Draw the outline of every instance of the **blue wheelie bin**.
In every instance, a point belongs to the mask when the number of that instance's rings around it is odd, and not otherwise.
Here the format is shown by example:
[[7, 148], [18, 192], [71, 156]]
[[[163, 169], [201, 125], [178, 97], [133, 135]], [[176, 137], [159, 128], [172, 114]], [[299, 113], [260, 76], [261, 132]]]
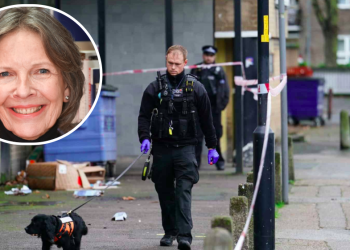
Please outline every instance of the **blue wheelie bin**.
[[[117, 155], [116, 116], [116, 98], [119, 94], [115, 91], [107, 90], [105, 86], [103, 86], [100, 96], [94, 109], [87, 120], [75, 131], [68, 136], [58, 141], [44, 145], [44, 155], [45, 161], [67, 160], [73, 162], [85, 162], [87, 161], [106, 166], [107, 165], [115, 164]], [[112, 170], [107, 168], [107, 172]], [[114, 173], [109, 172], [109, 176]]]
[[325, 122], [322, 116], [323, 112], [324, 92], [324, 78], [311, 78], [288, 78], [287, 88], [288, 102], [288, 111], [289, 123], [295, 125], [299, 124], [300, 120], [312, 120], [315, 126], [325, 125]]

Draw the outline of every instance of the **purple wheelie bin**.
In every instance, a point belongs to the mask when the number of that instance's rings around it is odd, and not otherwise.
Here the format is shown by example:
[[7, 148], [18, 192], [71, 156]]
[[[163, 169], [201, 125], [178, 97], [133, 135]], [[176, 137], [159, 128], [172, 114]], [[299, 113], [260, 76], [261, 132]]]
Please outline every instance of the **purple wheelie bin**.
[[312, 120], [315, 126], [325, 125], [325, 122], [322, 116], [323, 112], [324, 90], [324, 78], [315, 78], [309, 77], [307, 78], [288, 78], [287, 88], [288, 98], [288, 113], [289, 123], [293, 125], [297, 125], [302, 120]]

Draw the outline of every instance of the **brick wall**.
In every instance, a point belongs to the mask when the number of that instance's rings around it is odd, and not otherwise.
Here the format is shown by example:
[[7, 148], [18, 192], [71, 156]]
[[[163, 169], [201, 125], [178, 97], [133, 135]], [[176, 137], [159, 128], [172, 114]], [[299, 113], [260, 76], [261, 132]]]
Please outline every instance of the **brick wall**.
[[[316, 66], [325, 62], [324, 53], [324, 37], [322, 31], [315, 14], [315, 13], [312, 7], [311, 16], [311, 65]], [[301, 24], [300, 41], [299, 39], [300, 45], [300, 54], [304, 56], [304, 59], [306, 59], [306, 38], [307, 10], [306, 1], [299, 1], [300, 6], [302, 15], [301, 20]], [[350, 35], [350, 10], [342, 9], [338, 9], [338, 26], [339, 30], [337, 34]], [[322, 7], [323, 1], [319, 1]]]
[[[234, 15], [234, 0], [215, 0], [215, 31], [230, 31], [234, 30], [234, 23], [233, 19]], [[257, 30], [257, 0], [246, 0], [241, 2], [242, 16], [242, 30]]]
[[[215, 13], [215, 31], [234, 31], [234, 0], [216, 0]], [[258, 16], [257, 12], [258, 4], [258, 0], [245, 0], [241, 2], [242, 16], [242, 31], [256, 31], [258, 28], [258, 21], [257, 23]], [[272, 37], [279, 37], [279, 32], [278, 9], [275, 8], [275, 0], [269, 0], [269, 24], [270, 32]]]

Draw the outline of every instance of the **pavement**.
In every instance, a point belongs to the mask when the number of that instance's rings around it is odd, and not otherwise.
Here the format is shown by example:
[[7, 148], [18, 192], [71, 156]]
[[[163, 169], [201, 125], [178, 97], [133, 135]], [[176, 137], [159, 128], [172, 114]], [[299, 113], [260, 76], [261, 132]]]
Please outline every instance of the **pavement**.
[[[341, 250], [350, 249], [350, 170], [350, 153], [339, 151], [339, 129], [335, 113], [333, 120], [324, 127], [312, 128], [305, 126], [290, 129], [305, 134], [306, 142], [299, 142], [294, 144], [294, 156], [296, 180], [295, 184], [290, 186], [289, 204], [279, 210], [280, 217], [276, 219], [276, 250]], [[147, 156], [143, 156], [127, 175], [120, 179], [121, 183], [120, 188], [107, 190], [103, 197], [98, 197], [77, 211], [85, 221], [89, 229], [88, 235], [83, 237], [81, 249], [93, 250], [102, 249], [130, 250], [177, 249], [177, 242], [171, 247], [158, 247], [163, 232], [161, 222], [160, 207], [153, 183], [149, 180], [141, 181], [142, 164]], [[5, 196], [0, 187], [0, 250], [41, 249], [41, 240], [27, 235], [23, 229], [29, 224], [32, 217], [39, 213], [58, 215], [79, 205], [87, 199], [74, 199], [72, 191], [59, 192], [49, 191], [42, 191], [23, 197]], [[192, 249], [196, 250], [203, 249], [204, 236], [210, 228], [211, 220], [214, 216], [220, 216], [229, 215], [229, 199], [238, 194], [238, 185], [246, 182], [246, 174], [252, 168], [244, 168], [244, 175], [236, 175], [232, 164], [228, 163], [225, 171], [216, 171], [215, 167], [204, 164], [200, 171], [200, 182], [193, 187], [192, 215], [194, 224]], [[126, 212], [128, 216], [127, 221], [112, 221], [111, 219], [116, 212]], [[130, 158], [118, 163], [118, 167], [115, 172], [119, 173], [134, 159]], [[137, 199], [133, 201], [124, 201], [122, 196], [131, 196]], [[350, 98], [340, 103], [349, 107]], [[45, 199], [45, 193], [49, 195], [51, 199]], [[51, 249], [57, 249], [54, 245]]]
[[350, 250], [350, 152], [341, 152], [339, 142], [339, 123], [334, 116], [331, 121], [325, 127], [317, 128], [299, 127], [306, 136], [306, 142], [298, 143], [294, 143], [294, 158], [296, 179], [295, 184], [291, 186], [289, 196], [289, 204], [279, 210], [280, 216], [276, 221], [276, 250]]
[[[140, 249], [144, 250], [163, 249], [165, 247], [159, 247], [159, 241], [163, 235], [159, 202], [153, 184], [150, 180], [143, 182], [141, 178], [141, 168], [136, 166], [130, 173], [120, 179], [122, 185], [117, 189], [107, 190], [105, 196], [97, 198], [77, 211], [85, 221], [88, 226], [89, 231], [88, 235], [83, 237], [81, 249], [87, 249], [91, 250], [102, 249], [130, 250]], [[76, 199], [72, 197], [73, 192], [40, 191], [40, 194], [33, 194], [23, 197], [13, 197], [5, 196], [0, 190], [0, 250], [37, 249], [41, 249], [41, 241], [35, 237], [31, 237], [24, 232], [24, 228], [30, 223], [31, 218], [37, 214], [59, 215], [64, 211], [70, 210], [86, 200], [84, 198]], [[229, 198], [238, 194], [238, 185], [245, 182], [246, 175], [234, 175], [235, 169], [228, 164], [225, 171], [216, 171], [215, 166], [205, 165], [200, 171], [200, 182], [193, 187], [192, 217], [194, 222], [192, 249], [196, 250], [203, 249], [203, 239], [210, 226], [212, 217], [218, 215], [229, 215]], [[126, 212], [128, 216], [127, 221], [112, 221], [111, 219], [116, 212]], [[50, 200], [53, 204], [49, 206], [43, 205], [39, 202], [47, 202], [48, 200], [42, 198], [46, 193], [50, 195]], [[131, 196], [137, 199], [133, 201], [126, 201], [121, 198], [124, 196]], [[167, 247], [166, 249], [177, 249], [177, 243], [172, 247]], [[22, 201], [26, 201], [19, 206], [16, 202]], [[4, 206], [3, 202], [8, 202], [10, 206]], [[245, 174], [252, 169], [246, 168]], [[144, 162], [146, 157], [139, 159]], [[50, 249], [56, 249], [55, 245]]]

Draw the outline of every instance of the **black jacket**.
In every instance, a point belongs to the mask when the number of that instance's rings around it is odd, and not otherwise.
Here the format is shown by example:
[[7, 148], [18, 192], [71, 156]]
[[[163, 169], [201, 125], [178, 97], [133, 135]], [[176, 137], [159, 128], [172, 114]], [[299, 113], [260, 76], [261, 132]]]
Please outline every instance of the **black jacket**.
[[[209, 97], [211, 101], [213, 111], [220, 112], [225, 109], [229, 101], [230, 89], [226, 77], [224, 70], [221, 66], [214, 66], [210, 68], [196, 68], [191, 70], [191, 74], [196, 75], [199, 79], [199, 80], [205, 87], [208, 93]], [[196, 65], [204, 64], [200, 63]]]
[[[213, 124], [210, 102], [205, 89], [200, 82], [196, 81], [194, 85], [194, 104], [197, 109], [198, 117], [200, 126], [205, 136], [206, 144], [207, 148], [215, 148], [217, 143], [216, 133]], [[141, 143], [146, 139], [150, 139], [150, 121], [152, 112], [156, 105], [160, 100], [158, 96], [159, 92], [159, 85], [157, 80], [150, 83], [144, 92], [141, 103], [138, 120], [138, 131], [139, 139]], [[198, 141], [197, 138], [187, 139], [185, 141], [180, 139], [175, 141], [173, 138], [162, 138], [157, 140], [157, 142], [162, 143], [174, 145], [196, 145]], [[167, 75], [171, 85], [175, 86], [179, 84], [184, 75], [184, 72], [174, 77], [168, 74]]]

